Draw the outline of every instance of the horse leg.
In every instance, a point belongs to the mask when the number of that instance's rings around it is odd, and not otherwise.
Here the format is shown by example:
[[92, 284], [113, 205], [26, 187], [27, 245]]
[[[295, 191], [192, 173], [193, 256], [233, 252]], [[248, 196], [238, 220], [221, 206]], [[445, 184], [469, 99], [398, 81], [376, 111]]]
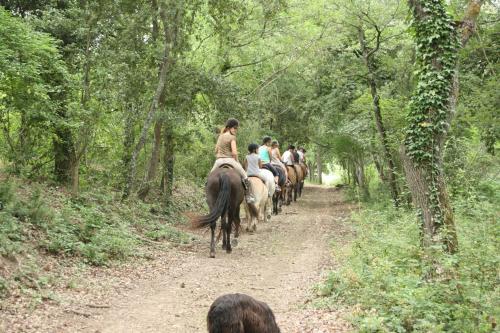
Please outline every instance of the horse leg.
[[229, 213], [228, 214], [228, 220], [225, 225], [225, 231], [227, 239], [226, 248], [226, 253], [230, 253], [232, 252], [232, 248], [230, 238], [232, 228], [233, 220], [233, 215]]
[[247, 221], [246, 230], [247, 232], [250, 231], [250, 228], [252, 217], [250, 213], [249, 208], [247, 203], [244, 204], [245, 209], [246, 223]]
[[282, 212], [282, 208], [285, 195], [283, 191], [279, 196], [278, 199], [278, 212]]
[[267, 222], [271, 219], [272, 215], [272, 199], [270, 198], [269, 197], [266, 201], [265, 205], [264, 212], [266, 215], [265, 222]]
[[240, 208], [239, 205], [236, 211], [234, 219], [235, 223], [235, 234], [233, 239], [232, 240], [232, 246], [235, 247], [238, 245], [238, 240], [239, 234], [241, 227], [240, 212]]
[[272, 200], [273, 206], [273, 214], [276, 215], [278, 214], [278, 201], [279, 195], [275, 193], [273, 196]]
[[298, 184], [299, 183], [295, 184], [293, 191], [293, 201], [296, 202], [297, 200], [297, 196], [298, 188], [297, 190]]
[[210, 227], [211, 229], [211, 237], [210, 254], [210, 258], [215, 258], [215, 233], [216, 223], [212, 223]]

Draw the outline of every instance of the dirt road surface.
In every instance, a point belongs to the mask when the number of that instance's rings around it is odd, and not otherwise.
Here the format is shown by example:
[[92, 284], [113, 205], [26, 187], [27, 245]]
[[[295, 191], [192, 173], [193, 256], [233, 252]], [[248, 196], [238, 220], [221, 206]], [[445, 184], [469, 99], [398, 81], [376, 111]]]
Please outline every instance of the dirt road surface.
[[[318, 310], [311, 306], [311, 301], [314, 297], [312, 287], [323, 279], [328, 271], [336, 265], [330, 244], [332, 240], [346, 241], [350, 238], [349, 224], [350, 206], [343, 201], [341, 192], [317, 186], [307, 186], [301, 199], [284, 209], [281, 215], [272, 217], [270, 222], [258, 225], [256, 232], [252, 234], [244, 232], [240, 238], [238, 246], [233, 248], [232, 254], [227, 254], [218, 246], [215, 260], [209, 258], [209, 233], [203, 231], [191, 247], [170, 251], [154, 264], [137, 267], [130, 266], [110, 278], [105, 271], [96, 270], [91, 277], [99, 287], [86, 292], [84, 297], [62, 299], [57, 307], [49, 307], [47, 311], [64, 308], [64, 315], [55, 314], [44, 318], [33, 314], [33, 332], [78, 332], [109, 333], [168, 332], [187, 333], [206, 332], [206, 315], [209, 307], [215, 298], [222, 294], [238, 292], [245, 293], [265, 302], [273, 309], [282, 332], [312, 333], [329, 332], [350, 332], [351, 328], [347, 322], [345, 310]], [[24, 332], [32, 331], [28, 328], [21, 328]], [[51, 320], [58, 322], [50, 325]]]

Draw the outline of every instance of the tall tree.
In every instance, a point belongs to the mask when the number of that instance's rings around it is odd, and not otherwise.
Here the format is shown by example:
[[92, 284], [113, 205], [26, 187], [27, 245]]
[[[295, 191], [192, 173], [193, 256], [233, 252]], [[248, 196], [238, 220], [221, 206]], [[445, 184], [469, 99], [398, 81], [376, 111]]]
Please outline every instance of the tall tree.
[[418, 84], [410, 106], [409, 120], [403, 151], [404, 168], [413, 199], [421, 220], [422, 236], [422, 243], [425, 249], [430, 249], [435, 245], [442, 245], [447, 252], [452, 253], [458, 251], [458, 244], [454, 216], [446, 186], [445, 177], [443, 170], [443, 148], [456, 108], [458, 96], [458, 73], [457, 54], [460, 48], [464, 46], [474, 32], [475, 26], [483, 1], [477, 0], [470, 0], [462, 21], [456, 24], [447, 12], [443, 0], [408, 0], [413, 16], [413, 26], [417, 48], [418, 76]]

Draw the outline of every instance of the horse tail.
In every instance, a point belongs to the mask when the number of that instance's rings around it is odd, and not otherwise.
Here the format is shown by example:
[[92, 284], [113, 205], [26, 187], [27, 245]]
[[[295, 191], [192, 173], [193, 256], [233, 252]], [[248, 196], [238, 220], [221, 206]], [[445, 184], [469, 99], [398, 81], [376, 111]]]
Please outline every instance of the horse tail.
[[196, 228], [200, 228], [208, 226], [216, 223], [219, 217], [223, 216], [227, 212], [229, 208], [231, 192], [231, 185], [230, 180], [227, 174], [223, 173], [219, 175], [219, 190], [216, 201], [214, 206], [208, 215], [203, 216], [193, 219], [193, 226]]

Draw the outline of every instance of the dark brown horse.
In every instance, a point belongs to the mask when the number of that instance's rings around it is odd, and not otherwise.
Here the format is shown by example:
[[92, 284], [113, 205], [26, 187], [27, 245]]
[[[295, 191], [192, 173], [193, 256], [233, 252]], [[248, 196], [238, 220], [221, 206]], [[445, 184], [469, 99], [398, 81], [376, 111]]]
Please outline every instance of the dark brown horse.
[[270, 307], [265, 303], [257, 300], [247, 295], [235, 293], [237, 294], [229, 294], [218, 297], [213, 303], [210, 308], [207, 317], [207, 327], [209, 333], [280, 333], [280, 330], [276, 322], [275, 317]]
[[285, 188], [287, 180], [285, 174], [285, 172], [280, 165], [275, 165], [274, 166], [278, 173], [279, 174], [277, 188], [278, 186], [279, 190], [275, 192], [272, 198], [273, 206], [273, 214], [276, 215], [280, 212], [281, 212], [282, 208], [281, 208], [284, 201], [286, 188], [285, 190]]
[[230, 168], [220, 168], [215, 170], [209, 175], [206, 187], [206, 197], [210, 212], [210, 214], [194, 219], [193, 223], [195, 227], [200, 228], [210, 225], [211, 231], [210, 257], [215, 258], [215, 232], [217, 220], [221, 217], [221, 227], [223, 235], [223, 242], [222, 247], [230, 254], [232, 250], [230, 237], [233, 224], [235, 225], [235, 238], [238, 238], [240, 227], [240, 206], [244, 197], [244, 190], [240, 175], [234, 170]]

